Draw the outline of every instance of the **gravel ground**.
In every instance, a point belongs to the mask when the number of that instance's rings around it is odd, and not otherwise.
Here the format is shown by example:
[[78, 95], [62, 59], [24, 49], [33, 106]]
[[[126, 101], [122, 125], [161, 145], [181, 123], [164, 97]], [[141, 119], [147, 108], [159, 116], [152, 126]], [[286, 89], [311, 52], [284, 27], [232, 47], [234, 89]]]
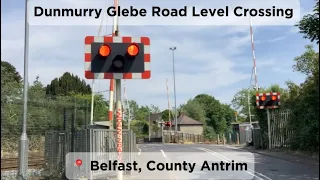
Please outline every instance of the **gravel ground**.
[[[13, 171], [7, 171], [1, 172], [1, 180], [16, 180], [17, 172], [19, 171], [15, 170], [11, 170]], [[28, 169], [28, 176], [31, 180], [32, 177], [36, 178], [41, 176], [42, 169], [37, 169], [39, 170], [34, 169], [30, 169], [29, 171]]]

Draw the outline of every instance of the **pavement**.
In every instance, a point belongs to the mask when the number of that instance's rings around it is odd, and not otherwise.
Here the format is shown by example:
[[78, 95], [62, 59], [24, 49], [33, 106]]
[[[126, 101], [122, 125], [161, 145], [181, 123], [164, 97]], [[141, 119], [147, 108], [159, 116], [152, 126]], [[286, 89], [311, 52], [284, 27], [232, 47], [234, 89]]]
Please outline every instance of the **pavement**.
[[[238, 149], [240, 149], [254, 153], [260, 154], [262, 155], [269, 156], [274, 158], [281, 159], [285, 161], [291, 162], [304, 165], [313, 166], [319, 166], [319, 158], [318, 156], [314, 157], [308, 155], [300, 154], [292, 152], [280, 150], [257, 150], [252, 147], [242, 147]], [[237, 148], [236, 146], [235, 148]]]
[[[207, 160], [209, 162], [214, 162], [218, 161], [230, 162], [233, 160], [236, 162], [243, 162], [243, 157], [247, 163], [248, 162], [248, 171], [242, 171], [240, 174], [234, 171], [222, 172], [224, 173], [205, 171], [200, 171], [200, 168], [194, 168], [195, 170], [189, 174], [185, 172], [178, 175], [175, 173], [166, 173], [158, 174], [149, 178], [150, 180], [157, 179], [198, 179], [196, 180], [205, 179], [243, 179], [266, 180], [314, 180], [319, 179], [319, 161], [316, 159], [310, 159], [300, 156], [296, 156], [286, 153], [278, 152], [256, 151], [247, 148], [239, 147], [208, 144], [160, 144], [141, 144], [137, 145], [139, 152], [138, 154], [142, 156], [145, 154], [156, 153], [153, 157], [160, 159], [165, 159], [165, 162], [174, 162], [185, 159], [187, 161], [194, 160], [198, 162]], [[133, 176], [135, 177], [127, 177], [124, 179], [149, 179], [145, 177]]]

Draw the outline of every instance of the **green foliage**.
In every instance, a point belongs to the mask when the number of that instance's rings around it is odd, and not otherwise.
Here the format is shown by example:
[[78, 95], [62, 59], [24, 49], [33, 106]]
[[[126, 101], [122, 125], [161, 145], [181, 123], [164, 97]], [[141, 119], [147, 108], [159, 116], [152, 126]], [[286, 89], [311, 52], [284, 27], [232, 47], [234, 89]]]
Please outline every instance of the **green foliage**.
[[[94, 109], [93, 113], [94, 117], [94, 121], [107, 121], [108, 119], [108, 113], [107, 113], [109, 109], [109, 102], [106, 100], [105, 99], [102, 94], [95, 94], [94, 97]], [[73, 96], [77, 99], [78, 103], [76, 104], [82, 104], [82, 106], [87, 107], [91, 107], [91, 101], [92, 95], [90, 94], [77, 94]]]
[[[149, 128], [149, 123], [148, 118], [149, 114], [153, 114], [160, 113], [160, 108], [154, 105], [146, 106], [139, 106], [136, 101], [132, 100], [130, 100], [128, 104], [129, 104], [131, 115], [131, 123], [130, 127], [137, 136], [138, 137], [143, 137], [148, 136]], [[158, 126], [156, 124], [152, 124], [151, 131], [155, 131], [154, 132], [158, 130]]]
[[194, 119], [203, 123], [205, 123], [206, 118], [205, 113], [206, 113], [199, 102], [195, 100], [188, 100], [186, 104], [185, 104], [181, 110], [181, 111], [185, 112], [186, 115]]
[[[252, 102], [254, 101], [255, 103], [255, 97], [256, 93], [255, 90], [251, 89], [243, 89], [239, 91], [234, 95], [233, 101], [232, 99], [232, 104], [233, 106], [239, 114], [240, 115], [245, 115], [245, 118], [248, 119], [249, 106], [250, 104], [250, 110], [254, 109], [255, 108], [255, 104], [251, 103]], [[248, 95], [249, 97], [249, 101], [250, 103], [248, 103]]]
[[208, 126], [205, 125], [203, 129], [203, 134], [207, 139], [211, 141], [217, 137], [215, 130], [212, 128], [214, 127]]
[[203, 134], [207, 139], [211, 140], [216, 137], [216, 135], [226, 132], [229, 128], [231, 123], [234, 119], [234, 112], [229, 105], [223, 104], [221, 103], [213, 97], [207, 94], [198, 94], [195, 98], [190, 100], [185, 104], [180, 107], [180, 110], [184, 112], [188, 116], [194, 119], [204, 123], [204, 127]]
[[77, 94], [91, 94], [91, 87], [88, 85], [87, 85], [85, 81], [80, 79], [78, 76], [75, 76], [69, 73], [70, 72], [65, 72], [60, 78], [56, 78], [53, 80], [51, 82], [46, 88], [46, 93], [49, 95], [59, 96], [63, 96]]
[[312, 46], [306, 46], [306, 52], [300, 56], [295, 58], [296, 64], [294, 67], [297, 71], [307, 75], [306, 81], [299, 86], [293, 83], [289, 82], [287, 84], [289, 89], [290, 97], [287, 101], [288, 106], [292, 112], [292, 116], [290, 119], [290, 124], [295, 134], [291, 142], [291, 148], [301, 150], [314, 152], [319, 150], [319, 53], [312, 49]]
[[306, 50], [304, 54], [300, 56], [295, 58], [294, 60], [296, 63], [297, 64], [293, 66], [294, 70], [302, 73], [308, 76], [317, 76], [319, 73], [319, 53], [316, 53], [312, 45], [308, 45], [304, 47]]
[[148, 135], [149, 126], [147, 122], [148, 121], [135, 120], [131, 122], [131, 130], [135, 133], [137, 137], [143, 137]]
[[[174, 112], [170, 110], [167, 109], [161, 112], [161, 116], [163, 121], [167, 122], [174, 119], [174, 113], [173, 115]], [[169, 119], [169, 115], [170, 113], [170, 117]]]
[[152, 114], [161, 113], [161, 112], [158, 106], [156, 106], [152, 104], [151, 103], [150, 107], [148, 107], [150, 111]]
[[[49, 130], [62, 130], [64, 125], [63, 123], [65, 118], [67, 124], [66, 128], [70, 130], [72, 117], [75, 119], [77, 128], [80, 128], [89, 122], [87, 118], [89, 116], [90, 110], [89, 106], [91, 101], [91, 95], [82, 95], [88, 93], [88, 90], [84, 89], [82, 93], [80, 88], [76, 91], [67, 88], [58, 96], [51, 94], [48, 97], [47, 90], [41, 82], [39, 75], [29, 87], [28, 94], [27, 135], [42, 135]], [[22, 78], [12, 65], [6, 62], [2, 61], [1, 66], [1, 111], [2, 137], [11, 137], [13, 138], [19, 136], [21, 132], [21, 121], [23, 116], [23, 112], [22, 85]], [[95, 113], [99, 120], [107, 120], [107, 102], [103, 99], [101, 95], [97, 95], [95, 103]], [[62, 83], [62, 87], [66, 87], [64, 81], [59, 81]], [[65, 72], [65, 76], [69, 75]], [[79, 92], [78, 96], [75, 92]], [[62, 95], [68, 95], [66, 96], [60, 96]], [[70, 90], [70, 92], [65, 91]]]
[[18, 72], [17, 72], [15, 67], [9, 63], [1, 60], [1, 104], [6, 103], [10, 100], [17, 99], [21, 98], [22, 90], [22, 78]]
[[315, 5], [313, 10], [313, 14], [309, 14], [304, 16], [300, 22], [296, 25], [299, 28], [300, 32], [300, 33], [304, 34], [304, 38], [310, 39], [312, 43], [313, 42], [316, 41], [319, 45], [319, 34], [320, 30], [319, 25], [319, 1], [316, 1], [316, 5]]

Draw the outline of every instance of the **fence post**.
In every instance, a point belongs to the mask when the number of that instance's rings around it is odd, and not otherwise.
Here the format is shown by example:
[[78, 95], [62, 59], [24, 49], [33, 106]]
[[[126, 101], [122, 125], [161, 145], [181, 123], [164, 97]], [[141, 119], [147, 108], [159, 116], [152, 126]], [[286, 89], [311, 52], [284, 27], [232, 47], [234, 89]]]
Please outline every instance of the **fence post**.
[[67, 120], [66, 113], [66, 109], [64, 106], [63, 111], [63, 130], [66, 131], [67, 127]]
[[217, 143], [219, 146], [220, 142], [220, 135], [218, 133], [217, 138]]
[[71, 133], [71, 152], [75, 152], [75, 128], [76, 122], [75, 124], [76, 120], [76, 99], [74, 99], [74, 112], [72, 114], [72, 118]]
[[84, 114], [85, 122], [85, 129], [89, 128], [88, 127], [88, 120], [87, 116], [88, 112], [88, 102], [89, 101], [85, 100], [85, 113], [84, 111], [85, 115]]
[[239, 133], [236, 133], [237, 143], [238, 146], [240, 144]]
[[74, 148], [75, 143], [74, 139], [75, 141], [75, 117], [74, 119], [75, 115], [72, 113], [71, 128], [71, 152], [74, 152], [75, 150], [75, 146]]
[[224, 146], [226, 142], [225, 141], [225, 134], [223, 134], [223, 144]]
[[230, 134], [229, 132], [229, 144], [232, 144], [231, 132]]

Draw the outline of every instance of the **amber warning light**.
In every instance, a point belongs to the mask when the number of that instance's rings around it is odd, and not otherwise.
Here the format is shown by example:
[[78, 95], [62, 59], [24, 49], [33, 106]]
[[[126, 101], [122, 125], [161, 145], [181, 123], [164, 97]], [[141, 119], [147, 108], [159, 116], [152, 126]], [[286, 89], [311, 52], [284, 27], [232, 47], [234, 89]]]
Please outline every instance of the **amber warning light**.
[[108, 56], [110, 54], [111, 50], [111, 48], [107, 45], [102, 45], [99, 50], [99, 54], [104, 57]]
[[262, 101], [265, 101], [266, 99], [265, 95], [264, 97], [263, 95], [261, 98]]
[[272, 96], [272, 100], [276, 100], [277, 98], [277, 96]]
[[139, 52], [139, 47], [135, 44], [131, 44], [127, 49], [128, 54], [131, 56], [137, 56]]

